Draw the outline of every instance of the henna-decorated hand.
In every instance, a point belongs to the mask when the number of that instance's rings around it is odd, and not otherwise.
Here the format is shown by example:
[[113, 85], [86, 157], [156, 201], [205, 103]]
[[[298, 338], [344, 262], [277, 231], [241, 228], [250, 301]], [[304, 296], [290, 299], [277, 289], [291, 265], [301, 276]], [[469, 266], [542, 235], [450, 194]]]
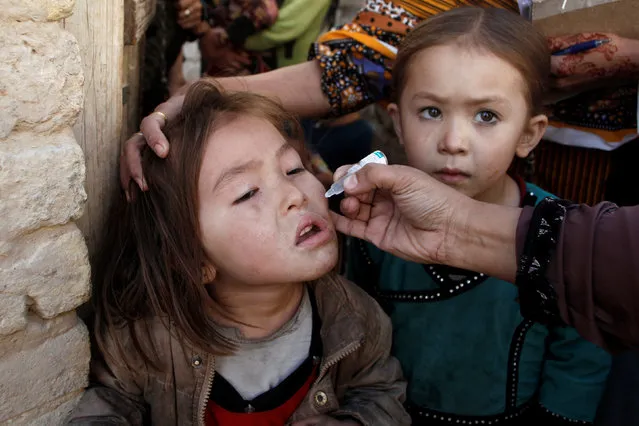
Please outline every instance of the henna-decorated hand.
[[596, 40], [609, 40], [609, 42], [591, 50], [576, 54], [551, 57], [551, 68], [553, 76], [552, 85], [556, 89], [568, 90], [591, 84], [597, 81], [614, 77], [619, 78], [639, 76], [639, 40], [623, 38], [614, 34], [602, 33], [584, 33], [569, 36], [549, 37], [548, 41], [551, 52], [555, 52], [585, 41]]

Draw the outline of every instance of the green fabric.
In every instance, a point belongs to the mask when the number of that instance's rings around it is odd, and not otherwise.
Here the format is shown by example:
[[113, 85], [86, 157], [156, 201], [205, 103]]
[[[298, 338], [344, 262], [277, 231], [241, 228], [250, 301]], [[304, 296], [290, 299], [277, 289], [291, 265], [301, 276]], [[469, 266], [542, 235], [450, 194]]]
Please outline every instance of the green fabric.
[[[465, 271], [452, 271], [453, 276], [458, 276], [465, 289], [451, 297], [429, 302], [380, 300], [389, 308], [393, 327], [393, 354], [399, 359], [408, 382], [408, 399], [413, 403], [439, 412], [457, 415], [478, 416], [495, 415], [506, 412], [511, 393], [508, 387], [509, 369], [509, 353], [518, 329], [524, 321], [519, 308], [517, 288], [511, 284], [492, 277], [464, 277]], [[573, 327], [549, 327], [534, 323], [523, 336], [517, 371], [516, 407], [538, 396], [539, 402], [551, 412], [572, 420], [593, 421], [604, 388], [611, 361], [607, 353], [580, 337]], [[349, 249], [349, 277], [361, 285], [374, 280], [373, 276], [378, 275], [380, 291], [400, 293], [410, 291], [444, 293], [455, 292], [455, 284], [434, 279], [429, 266], [406, 261], [382, 251], [369, 244], [353, 241]], [[529, 184], [526, 188], [540, 201], [551, 194]], [[370, 262], [356, 253], [368, 253]]]
[[[285, 0], [280, 8], [277, 20], [273, 26], [249, 37], [244, 44], [245, 49], [253, 51], [263, 51], [276, 48], [278, 67], [298, 64], [306, 61], [309, 49], [318, 36], [325, 16], [331, 4], [331, 0]], [[292, 55], [287, 56], [287, 45], [293, 41]]]

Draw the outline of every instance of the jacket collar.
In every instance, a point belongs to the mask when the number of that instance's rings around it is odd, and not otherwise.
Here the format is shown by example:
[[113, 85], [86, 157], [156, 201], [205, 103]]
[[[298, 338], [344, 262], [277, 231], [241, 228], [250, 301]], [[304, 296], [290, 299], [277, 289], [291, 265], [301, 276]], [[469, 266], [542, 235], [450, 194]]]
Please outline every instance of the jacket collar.
[[332, 358], [338, 356], [348, 348], [363, 343], [366, 328], [363, 318], [355, 313], [359, 311], [354, 305], [354, 300], [348, 295], [344, 286], [340, 282], [340, 278], [334, 275], [329, 275], [309, 284], [309, 288], [313, 291], [316, 299], [318, 312], [322, 322], [320, 334], [322, 339], [324, 357], [326, 362], [330, 362]]

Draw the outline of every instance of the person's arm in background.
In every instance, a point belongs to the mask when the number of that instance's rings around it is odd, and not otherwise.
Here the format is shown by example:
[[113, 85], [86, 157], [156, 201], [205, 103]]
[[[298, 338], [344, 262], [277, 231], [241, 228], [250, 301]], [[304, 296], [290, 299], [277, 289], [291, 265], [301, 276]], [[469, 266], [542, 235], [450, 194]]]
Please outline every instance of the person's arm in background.
[[[322, 91], [321, 84], [321, 70], [317, 61], [309, 61], [305, 63], [279, 69], [261, 74], [243, 77], [231, 77], [215, 79], [206, 78], [226, 91], [250, 91], [273, 97], [281, 102], [288, 110], [296, 111], [303, 116], [322, 116], [329, 112], [330, 106]], [[142, 190], [147, 190], [141, 164], [141, 150], [148, 145], [159, 157], [167, 157], [169, 149], [169, 144], [162, 130], [166, 123], [163, 114], [153, 113], [143, 119], [140, 128], [140, 132], [135, 134], [124, 143], [120, 160], [120, 182], [123, 189], [128, 193], [128, 186], [132, 178]], [[165, 114], [169, 120], [177, 116], [184, 100], [184, 93], [179, 93], [157, 107], [155, 111]]]
[[564, 49], [576, 44], [592, 40], [607, 40], [608, 42], [594, 49], [579, 54], [551, 56], [551, 66], [553, 77], [550, 82], [553, 88], [560, 90], [573, 90], [581, 88], [610, 79], [636, 78], [639, 74], [639, 40], [620, 37], [614, 34], [602, 33], [586, 33], [565, 36], [549, 37], [548, 42], [550, 50], [554, 52]]
[[[275, 95], [286, 109], [304, 117], [323, 117], [330, 113], [336, 117], [357, 110], [375, 101], [383, 99], [390, 94], [390, 69], [393, 62], [379, 50], [392, 55], [392, 50], [399, 44], [409, 26], [414, 26], [420, 19], [407, 13], [395, 13], [399, 8], [383, 8], [379, 13], [375, 11], [377, 2], [369, 1], [357, 16], [356, 20], [376, 19], [380, 22], [390, 23], [393, 31], [378, 33], [368, 25], [362, 28], [363, 22], [350, 24], [337, 31], [332, 31], [320, 38], [320, 42], [313, 47], [309, 62], [284, 68], [253, 76], [217, 79], [216, 83], [226, 90], [248, 90], [267, 95]], [[120, 164], [120, 178], [122, 187], [127, 191], [130, 180], [134, 180], [142, 189], [146, 188], [140, 161], [140, 150], [148, 144], [161, 158], [168, 154], [169, 145], [162, 131], [165, 121], [162, 115], [154, 113], [143, 119], [141, 126], [141, 134], [136, 134], [124, 143]], [[181, 93], [155, 108], [170, 120], [179, 113], [184, 97]], [[360, 40], [362, 35], [378, 49], [366, 47]], [[351, 30], [353, 24], [361, 27], [361, 32]], [[387, 46], [380, 49], [379, 39]]]
[[[336, 227], [340, 232], [369, 241], [381, 249], [410, 261], [443, 264], [485, 273], [518, 284], [521, 309], [525, 317], [552, 325], [568, 324], [576, 328], [583, 337], [610, 351], [639, 347], [639, 206], [620, 208], [608, 202], [596, 206], [572, 205], [558, 200], [546, 199], [537, 206], [521, 209], [483, 203], [471, 199], [442, 184], [420, 171], [406, 166], [368, 165], [344, 183], [347, 195], [341, 206], [345, 216], [332, 214]], [[335, 178], [342, 177], [347, 166], [336, 171]]]
[[279, 14], [274, 24], [268, 28], [247, 38], [244, 43], [244, 47], [248, 50], [263, 51], [276, 47], [296, 39], [316, 20], [318, 15], [326, 12], [330, 6], [331, 0], [285, 0], [279, 10]]

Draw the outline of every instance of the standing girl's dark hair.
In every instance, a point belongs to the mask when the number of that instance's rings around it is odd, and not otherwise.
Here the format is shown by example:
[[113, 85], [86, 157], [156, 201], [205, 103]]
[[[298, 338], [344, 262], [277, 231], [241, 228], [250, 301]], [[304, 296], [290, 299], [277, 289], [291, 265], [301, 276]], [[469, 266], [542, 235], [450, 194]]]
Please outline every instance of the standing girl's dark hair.
[[408, 70], [413, 60], [419, 52], [432, 47], [456, 43], [481, 52], [488, 52], [506, 61], [520, 72], [526, 85], [529, 107], [532, 115], [541, 113], [543, 94], [547, 88], [550, 71], [550, 53], [545, 37], [526, 20], [510, 11], [498, 8], [461, 7], [434, 16], [426, 20], [408, 34], [401, 44], [393, 69], [393, 89], [396, 100], [401, 96]]
[[234, 348], [216, 330], [208, 313], [217, 306], [206, 290], [206, 275], [204, 271], [208, 261], [199, 234], [197, 185], [204, 151], [208, 140], [217, 127], [231, 120], [239, 114], [255, 116], [267, 120], [291, 143], [303, 153], [297, 121], [274, 101], [259, 95], [243, 92], [227, 94], [222, 92], [212, 83], [198, 82], [191, 87], [186, 96], [180, 115], [167, 126], [165, 132], [171, 144], [171, 151], [165, 159], [158, 158], [148, 148], [143, 154], [143, 166], [148, 185], [148, 191], [142, 192], [135, 183], [130, 186], [132, 201], [128, 204], [122, 195], [118, 196], [109, 220], [102, 248], [96, 259], [93, 277], [93, 300], [95, 312], [95, 339], [104, 356], [124, 360], [124, 342], [120, 341], [119, 328], [127, 327], [134, 347], [144, 362], [160, 369], [159, 361], [150, 339], [146, 320], [159, 316], [170, 330], [176, 331], [179, 337], [214, 354], [229, 354]]

